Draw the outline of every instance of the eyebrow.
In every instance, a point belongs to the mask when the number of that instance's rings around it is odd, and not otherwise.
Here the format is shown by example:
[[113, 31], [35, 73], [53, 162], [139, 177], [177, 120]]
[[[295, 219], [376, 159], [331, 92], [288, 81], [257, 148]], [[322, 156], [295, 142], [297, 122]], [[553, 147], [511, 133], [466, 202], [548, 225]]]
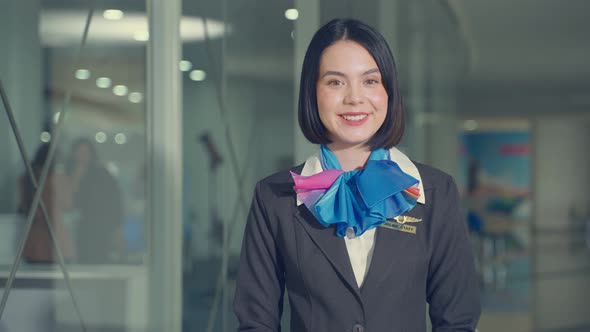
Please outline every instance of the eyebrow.
[[[327, 71], [320, 77], [322, 78], [329, 75], [333, 75], [337, 76], [346, 77], [347, 75], [341, 72], [337, 71]], [[379, 69], [378, 68], [374, 68], [366, 71], [362, 74], [363, 76], [366, 75], [374, 73], [380, 73]]]

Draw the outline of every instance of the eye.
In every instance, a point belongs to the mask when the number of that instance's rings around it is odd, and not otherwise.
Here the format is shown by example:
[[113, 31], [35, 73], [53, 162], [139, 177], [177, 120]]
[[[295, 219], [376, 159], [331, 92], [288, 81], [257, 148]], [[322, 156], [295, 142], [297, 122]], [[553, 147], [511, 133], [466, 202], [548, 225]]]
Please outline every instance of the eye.
[[327, 82], [328, 85], [333, 86], [338, 86], [343, 85], [343, 82], [341, 80], [333, 79]]
[[369, 85], [373, 85], [380, 84], [380, 81], [376, 79], [370, 78], [372, 79], [367, 79], [365, 82], [365, 84]]

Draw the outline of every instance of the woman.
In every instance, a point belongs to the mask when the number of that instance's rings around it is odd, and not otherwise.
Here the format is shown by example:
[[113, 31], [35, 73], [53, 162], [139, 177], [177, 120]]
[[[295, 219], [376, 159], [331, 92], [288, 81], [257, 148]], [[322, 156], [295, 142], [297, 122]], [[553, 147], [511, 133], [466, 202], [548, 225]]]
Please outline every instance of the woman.
[[115, 178], [101, 164], [94, 146], [88, 139], [80, 138], [73, 143], [67, 167], [67, 172], [69, 176], [73, 193], [73, 206], [79, 213], [79, 220], [77, 221], [76, 238], [79, 263], [94, 264], [109, 263], [113, 260], [112, 256], [121, 251], [122, 246], [120, 236], [124, 210], [121, 191]]
[[320, 151], [298, 167], [272, 175], [257, 184], [243, 242], [234, 305], [241, 331], [279, 331], [284, 289], [288, 291], [291, 310], [291, 331], [375, 331], [425, 331], [427, 302], [434, 331], [474, 331], [480, 313], [479, 292], [473, 259], [456, 187], [451, 177], [430, 167], [413, 162], [396, 148], [404, 131], [403, 110], [393, 57], [383, 37], [370, 27], [358, 21], [337, 19], [323, 26], [314, 36], [307, 50], [302, 69], [299, 103], [299, 124], [306, 138], [313, 143], [320, 144]]
[[[57, 243], [65, 259], [69, 261], [74, 258], [74, 247], [71, 235], [64, 223], [63, 216], [71, 203], [71, 194], [66, 180], [63, 174], [55, 170], [54, 163], [50, 162], [48, 175], [42, 191], [41, 197], [50, 220]], [[29, 263], [51, 264], [57, 261], [54, 244], [40, 205], [38, 204], [23, 252], [24, 259]], [[18, 211], [25, 219], [32, 205], [37, 188], [26, 173], [19, 178], [20, 199]], [[37, 150], [31, 165], [34, 175], [38, 181], [41, 175], [43, 167], [46, 163], [49, 151], [49, 144], [41, 144]]]

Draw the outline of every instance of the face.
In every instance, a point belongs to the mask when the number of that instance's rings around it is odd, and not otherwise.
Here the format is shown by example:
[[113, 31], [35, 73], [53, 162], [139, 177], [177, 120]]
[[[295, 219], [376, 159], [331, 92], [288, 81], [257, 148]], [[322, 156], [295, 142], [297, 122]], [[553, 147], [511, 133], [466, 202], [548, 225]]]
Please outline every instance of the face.
[[319, 75], [316, 87], [316, 92], [320, 119], [328, 131], [329, 137], [332, 142], [329, 147], [333, 150], [365, 146], [384, 122], [387, 113], [388, 95], [382, 83], [382, 78], [376, 62], [367, 50], [359, 44], [352, 41], [343, 40], [335, 43], [324, 50], [320, 59]]

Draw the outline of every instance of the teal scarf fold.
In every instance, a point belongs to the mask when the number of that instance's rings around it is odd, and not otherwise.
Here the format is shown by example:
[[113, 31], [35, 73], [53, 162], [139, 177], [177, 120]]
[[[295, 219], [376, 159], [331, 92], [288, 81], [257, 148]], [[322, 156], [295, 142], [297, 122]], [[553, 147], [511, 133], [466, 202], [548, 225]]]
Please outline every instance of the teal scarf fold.
[[[384, 149], [373, 150], [364, 169], [343, 172], [341, 166], [333, 152], [327, 146], [321, 145], [320, 158], [324, 172], [308, 177], [292, 174], [295, 181], [295, 189], [298, 195], [322, 225], [328, 227], [335, 224], [337, 236], [344, 237], [348, 228], [352, 228], [357, 236], [384, 223], [388, 219], [396, 217], [406, 212], [415, 206], [417, 198], [415, 188], [410, 192], [406, 190], [417, 185], [418, 180], [403, 172], [397, 164], [389, 159], [389, 152]], [[322, 177], [332, 177], [333, 183], [327, 188], [314, 187], [313, 183], [319, 183]], [[337, 170], [341, 172], [333, 181], [334, 172], [329, 170]], [[314, 199], [306, 199], [312, 195]]]

